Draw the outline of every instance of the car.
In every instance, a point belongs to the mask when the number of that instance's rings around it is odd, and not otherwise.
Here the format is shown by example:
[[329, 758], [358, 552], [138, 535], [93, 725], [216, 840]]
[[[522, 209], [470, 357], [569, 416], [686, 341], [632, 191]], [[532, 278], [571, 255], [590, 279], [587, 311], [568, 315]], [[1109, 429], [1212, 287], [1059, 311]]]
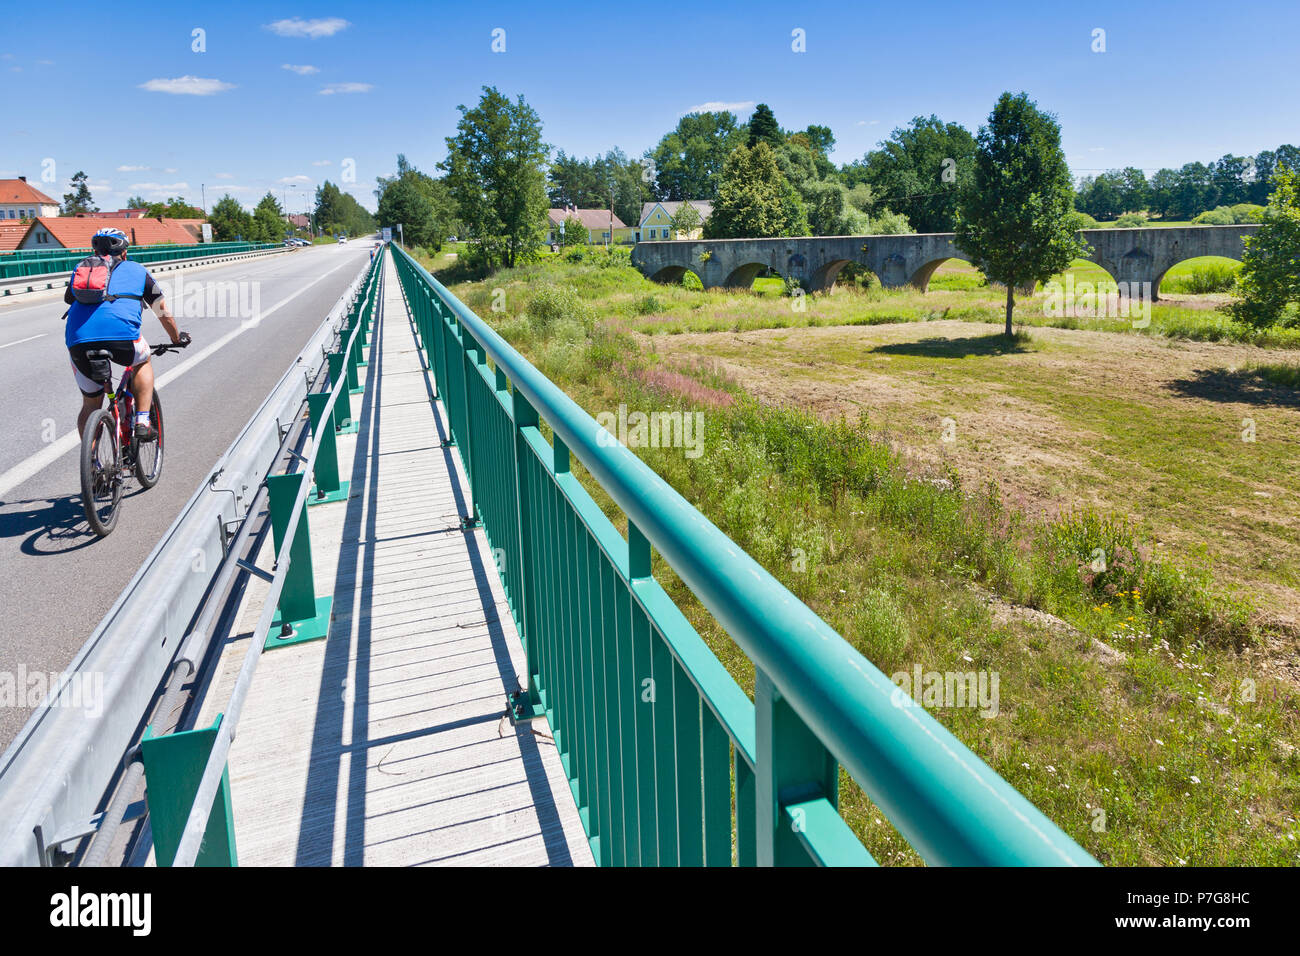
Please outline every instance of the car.
[[337, 240], [338, 244], [344, 244], [348, 242], [348, 237], [344, 235], [340, 235]]

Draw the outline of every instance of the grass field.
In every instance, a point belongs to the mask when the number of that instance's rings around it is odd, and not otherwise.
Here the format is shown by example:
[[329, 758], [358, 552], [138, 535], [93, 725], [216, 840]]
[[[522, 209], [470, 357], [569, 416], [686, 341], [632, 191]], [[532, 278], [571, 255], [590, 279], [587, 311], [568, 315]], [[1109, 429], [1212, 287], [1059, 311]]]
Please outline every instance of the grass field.
[[[1009, 341], [981, 323], [1001, 322], [1001, 297], [950, 263], [928, 294], [871, 288], [808, 298], [801, 313], [771, 289], [728, 294], [654, 285], [629, 268], [548, 260], [451, 288], [591, 413], [616, 407], [705, 411], [705, 454], [694, 460], [673, 449], [637, 449], [650, 465], [884, 671], [979, 669], [1000, 675], [1002, 707], [991, 720], [970, 709], [937, 709], [934, 715], [1101, 861], [1114, 864], [1295, 864], [1300, 861], [1300, 719], [1298, 524], [1300, 414], [1298, 336], [1250, 334], [1192, 295], [1156, 306], [1149, 329], [1113, 320], [1048, 320], [1038, 295], [1019, 306], [1026, 330]], [[854, 784], [844, 783], [843, 816], [882, 863], [919, 861]], [[724, 664], [752, 694], [752, 667], [667, 568], [655, 572]], [[599, 503], [619, 522], [608, 498], [577, 469]], [[502, 290], [506, 312], [490, 310]]]

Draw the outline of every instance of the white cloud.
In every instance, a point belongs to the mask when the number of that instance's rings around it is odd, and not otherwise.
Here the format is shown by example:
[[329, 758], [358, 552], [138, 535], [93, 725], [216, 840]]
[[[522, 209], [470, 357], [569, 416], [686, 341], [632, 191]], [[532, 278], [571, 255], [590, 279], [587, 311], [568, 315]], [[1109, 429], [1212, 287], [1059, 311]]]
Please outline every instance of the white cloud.
[[314, 161], [312, 163], [313, 166], [327, 166], [332, 165], [332, 161], [327, 159]]
[[217, 173], [216, 176], [217, 179], [228, 180], [234, 178], [232, 174], [228, 173]]
[[116, 168], [116, 171], [122, 173], [148, 170], [150, 167], [146, 166], [128, 165], [122, 165]]
[[298, 183], [308, 183], [312, 182], [311, 178], [301, 174], [298, 175], [282, 177], [276, 181], [279, 184], [286, 185]]
[[37, 64], [47, 66], [54, 65], [54, 61], [47, 59], [42, 59], [37, 61]]
[[178, 169], [174, 168], [166, 168], [162, 171], [167, 174], [174, 174], [178, 172]]
[[1105, 151], [1105, 147], [1091, 147], [1087, 150], [1090, 152], [1100, 152]]
[[138, 183], [130, 185], [130, 190], [134, 192], [161, 193], [174, 194], [189, 190], [189, 184], [185, 182], [180, 182], [169, 184], [163, 184], [155, 182], [149, 182], [145, 183]]
[[330, 36], [341, 31], [350, 25], [349, 21], [338, 17], [308, 19], [295, 17], [276, 21], [265, 27], [280, 36], [291, 37], [308, 37], [313, 39]]
[[720, 112], [727, 111], [740, 113], [752, 111], [755, 105], [754, 101], [727, 102], [723, 101], [709, 101], [689, 108], [684, 113]]
[[206, 96], [234, 88], [235, 84], [227, 83], [217, 79], [201, 78], [189, 75], [175, 78], [156, 78], [139, 85], [141, 88], [152, 91], [173, 94], [195, 95]]
[[300, 75], [311, 75], [319, 72], [319, 68], [312, 65], [298, 65], [286, 63], [282, 65], [282, 69], [290, 71]]
[[372, 84], [357, 82], [345, 82], [331, 85], [321, 89], [319, 94], [326, 95], [369, 92], [373, 87]]

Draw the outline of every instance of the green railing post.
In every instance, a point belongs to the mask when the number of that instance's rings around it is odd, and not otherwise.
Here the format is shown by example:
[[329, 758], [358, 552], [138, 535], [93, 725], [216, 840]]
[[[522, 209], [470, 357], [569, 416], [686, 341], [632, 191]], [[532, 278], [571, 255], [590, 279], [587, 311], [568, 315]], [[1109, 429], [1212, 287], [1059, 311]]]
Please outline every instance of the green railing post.
[[265, 644], [266, 649], [325, 638], [328, 634], [331, 617], [332, 596], [315, 596], [309, 528], [305, 503], [295, 516], [292, 511], [305, 476], [301, 471], [287, 474], [268, 476], [267, 481], [275, 551], [278, 556], [291, 522], [296, 520], [298, 524], [289, 555], [290, 562], [278, 603], [278, 613], [274, 619]]
[[787, 819], [785, 807], [821, 797], [838, 807], [838, 764], [817, 737], [803, 722], [765, 673], [756, 669], [755, 698], [757, 753], [756, 826], [758, 866], [808, 865], [811, 861], [799, 838], [803, 821]]
[[345, 499], [349, 496], [350, 481], [340, 481], [337, 448], [337, 440], [332, 423], [321, 423], [330, 397], [328, 391], [308, 394], [309, 417], [314, 440], [319, 444], [313, 470], [315, 485], [308, 497], [308, 505], [316, 505]]
[[[146, 727], [141, 743], [141, 758], [145, 768], [146, 798], [157, 867], [171, 867], [223, 716], [219, 714], [211, 727], [155, 736], [151, 725]], [[223, 772], [195, 863], [196, 866], [237, 866], [237, 859], [228, 770], [228, 766]]]
[[334, 408], [334, 417], [335, 427], [338, 434], [349, 434], [358, 432], [359, 423], [352, 419], [349, 394], [344, 369], [345, 356], [340, 352], [330, 352], [327, 356], [329, 375], [332, 389], [341, 387]]

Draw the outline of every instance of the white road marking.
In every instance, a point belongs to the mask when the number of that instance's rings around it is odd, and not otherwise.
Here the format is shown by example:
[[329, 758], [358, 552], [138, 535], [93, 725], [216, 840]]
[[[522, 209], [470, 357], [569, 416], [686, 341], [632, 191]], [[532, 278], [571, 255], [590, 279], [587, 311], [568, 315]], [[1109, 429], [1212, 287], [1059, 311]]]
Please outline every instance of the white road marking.
[[8, 348], [8, 347], [43, 337], [49, 333], [42, 333], [22, 339], [7, 343], [4, 345], [0, 345], [0, 349]]
[[[35, 475], [65, 454], [80, 445], [80, 438], [75, 430], [70, 430], [42, 449], [0, 475], [0, 497], [7, 495], [11, 490]], [[156, 378], [156, 385], [160, 387], [173, 382], [246, 330], [257, 326], [251, 324], [242, 324], [168, 372]], [[317, 277], [262, 313], [262, 320], [277, 311], [334, 272], [348, 265], [357, 265], [356, 261], [345, 261]]]

